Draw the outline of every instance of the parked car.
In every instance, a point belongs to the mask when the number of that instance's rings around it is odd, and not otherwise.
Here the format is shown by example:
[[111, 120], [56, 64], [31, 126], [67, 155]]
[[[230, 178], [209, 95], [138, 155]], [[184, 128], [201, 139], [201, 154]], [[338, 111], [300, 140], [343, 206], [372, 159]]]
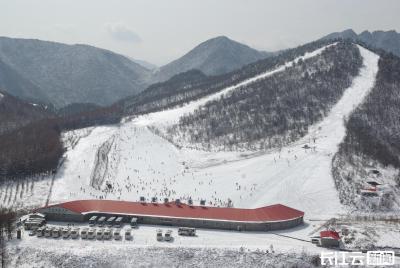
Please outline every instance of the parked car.
[[52, 232], [54, 228], [55, 227], [46, 227], [44, 231], [44, 236], [46, 237], [50, 237], [52, 236]]
[[39, 227], [36, 231], [36, 236], [39, 237], [43, 237], [44, 235], [44, 233], [45, 227]]
[[73, 228], [71, 232], [71, 238], [73, 239], [77, 239], [79, 235], [79, 228]]
[[104, 240], [110, 240], [112, 235], [112, 230], [108, 228], [104, 230], [103, 237]]
[[114, 232], [114, 239], [117, 240], [121, 240], [122, 239], [120, 229], [116, 229]]
[[121, 228], [122, 227], [123, 217], [117, 217], [114, 224], [116, 228]]
[[111, 217], [109, 218], [108, 218], [106, 223], [108, 227], [112, 227], [114, 224], [114, 220], [115, 222], [116, 217]]
[[93, 239], [95, 238], [96, 230], [96, 229], [91, 228], [90, 230], [89, 228], [87, 235], [87, 239]]
[[165, 234], [164, 239], [166, 241], [172, 241], [172, 230], [167, 230]]
[[195, 236], [196, 234], [196, 229], [194, 228], [184, 227], [180, 227], [178, 230], [178, 235], [185, 236]]
[[89, 220], [89, 226], [95, 226], [97, 218], [99, 217], [96, 216], [92, 216]]
[[127, 229], [125, 232], [125, 240], [132, 240], [133, 238], [131, 229]]
[[56, 227], [52, 230], [52, 237], [55, 238], [59, 238], [60, 236], [60, 228]]
[[96, 239], [98, 240], [102, 240], [103, 239], [103, 235], [104, 229], [101, 228], [97, 230], [96, 233]]
[[163, 236], [161, 228], [160, 230], [159, 228], [156, 232], [156, 237], [157, 241], [163, 241]]
[[103, 216], [99, 218], [97, 222], [97, 224], [99, 227], [103, 227], [105, 223], [106, 217]]
[[72, 230], [68, 227], [64, 227], [63, 229], [62, 227], [62, 237], [65, 239], [69, 237], [70, 235], [70, 230]]
[[35, 236], [36, 235], [36, 231], [37, 230], [33, 229], [29, 231], [29, 236]]
[[81, 231], [81, 238], [83, 239], [87, 239], [88, 237], [88, 228], [83, 228]]
[[132, 217], [130, 222], [131, 228], [138, 228], [137, 221], [138, 219], [136, 217]]

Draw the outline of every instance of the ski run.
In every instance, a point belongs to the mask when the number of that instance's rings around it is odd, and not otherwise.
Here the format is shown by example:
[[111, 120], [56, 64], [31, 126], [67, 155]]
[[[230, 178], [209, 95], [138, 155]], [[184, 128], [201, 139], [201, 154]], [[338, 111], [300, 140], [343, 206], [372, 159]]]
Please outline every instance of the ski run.
[[[300, 140], [281, 149], [258, 153], [250, 152], [209, 152], [185, 148], [179, 149], [165, 139], [155, 134], [151, 129], [156, 128], [160, 130], [177, 122], [181, 116], [192, 112], [211, 100], [215, 100], [232, 91], [239, 90], [241, 86], [272, 75], [285, 69], [291, 62], [213, 94], [180, 107], [131, 118], [125, 118], [119, 125], [88, 128], [64, 133], [64, 140], [68, 148], [64, 161], [54, 178], [38, 180], [31, 184], [24, 186], [25, 192], [20, 197], [14, 184], [4, 185], [0, 189], [0, 199], [5, 206], [24, 207], [36, 207], [45, 205], [48, 196], [50, 203], [81, 199], [107, 199], [137, 201], [143, 195], [147, 200], [155, 196], [160, 200], [167, 196], [170, 200], [177, 198], [185, 201], [191, 197], [196, 205], [203, 198], [210, 206], [226, 206], [228, 200], [232, 200], [234, 207], [251, 208], [280, 203], [306, 212], [304, 226], [284, 232], [294, 237], [308, 240], [310, 233], [318, 223], [347, 212], [340, 203], [331, 173], [331, 161], [346, 133], [344, 120], [358, 106], [373, 87], [378, 69], [378, 55], [358, 45], [364, 63], [358, 75], [339, 101], [322, 121], [311, 127], [309, 133]], [[249, 247], [268, 249], [272, 243], [278, 249], [288, 251], [312, 250], [312, 244], [270, 234], [254, 235], [250, 233], [236, 234], [222, 231], [202, 230], [206, 238], [197, 240], [195, 246], [201, 247], [205, 246], [231, 248]], [[154, 227], [142, 227], [149, 235], [143, 234], [139, 244], [153, 246], [146, 241], [154, 236]], [[322, 48], [294, 60], [310, 58], [319, 54], [326, 48]], [[73, 240], [61, 246], [73, 250]], [[41, 250], [50, 251], [52, 246], [42, 246]], [[178, 246], [189, 247], [183, 240]], [[34, 247], [29, 240], [25, 242], [27, 246]], [[306, 144], [312, 149], [303, 148]], [[101, 248], [106, 246], [99, 243]], [[271, 243], [264, 243], [268, 239]]]

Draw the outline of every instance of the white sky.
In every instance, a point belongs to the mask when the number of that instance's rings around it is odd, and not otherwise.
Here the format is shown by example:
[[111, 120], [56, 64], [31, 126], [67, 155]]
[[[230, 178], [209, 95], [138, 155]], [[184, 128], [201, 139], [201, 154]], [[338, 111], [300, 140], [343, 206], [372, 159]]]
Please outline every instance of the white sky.
[[159, 65], [164, 64], [179, 57], [201, 42], [219, 35], [224, 35], [258, 49], [271, 51], [291, 47], [314, 40], [331, 32], [352, 28], [357, 32], [365, 30], [400, 30], [400, 0], [278, 0], [274, 1], [260, 0], [107, 0], [0, 0], [0, 36], [42, 39], [67, 43], [84, 43], [104, 48]]

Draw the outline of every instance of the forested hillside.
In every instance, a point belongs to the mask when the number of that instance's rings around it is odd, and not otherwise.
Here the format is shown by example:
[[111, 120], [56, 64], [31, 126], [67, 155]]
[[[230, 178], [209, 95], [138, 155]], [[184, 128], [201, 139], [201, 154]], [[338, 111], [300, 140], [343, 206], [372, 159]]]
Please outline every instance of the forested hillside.
[[302, 55], [308, 52], [313, 51], [327, 44], [333, 43], [331, 41], [317, 41], [295, 48], [286, 50], [278, 55], [247, 65], [238, 70], [225, 74], [217, 76], [206, 76], [199, 71], [190, 71], [178, 75], [165, 82], [152, 85], [148, 89], [137, 95], [121, 101], [116, 105], [123, 109], [125, 115], [141, 114], [169, 108], [191, 101], [216, 92], [222, 89], [236, 84], [246, 79], [253, 77], [266, 71], [273, 69]]
[[[336, 183], [341, 199], [344, 204], [354, 205], [359, 208], [364, 208], [368, 209], [375, 208], [388, 209], [392, 207], [399, 193], [400, 185], [400, 71], [400, 58], [388, 53], [381, 53], [381, 57], [379, 61], [379, 69], [375, 86], [365, 101], [363, 105], [356, 109], [346, 123], [347, 131], [347, 135], [333, 161], [333, 172]], [[362, 198], [360, 192], [369, 180], [376, 180], [392, 187], [379, 202], [371, 203], [367, 200]], [[372, 176], [371, 170], [381, 170], [378, 176]], [[382, 169], [387, 169], [392, 171], [381, 175]]]
[[[57, 169], [60, 160], [64, 151], [64, 146], [61, 140], [61, 132], [85, 127], [119, 123], [121, 117], [121, 113], [113, 107], [106, 107], [61, 117], [49, 116], [43, 116], [43, 119], [33, 120], [28, 124], [20, 125], [19, 127], [0, 135], [0, 181], [8, 179], [20, 179], [39, 174], [50, 173]], [[1, 99], [0, 101], [0, 110], [1, 108]], [[35, 115], [32, 112], [31, 116]]]
[[8, 132], [28, 124], [28, 123], [40, 120], [41, 119], [52, 116], [51, 112], [47, 110], [41, 105], [28, 103], [18, 99], [4, 92], [0, 92], [0, 135], [3, 133]]
[[73, 45], [30, 39], [23, 39], [0, 37], [0, 72], [3, 68], [1, 63], [8, 67], [10, 75], [0, 75], [0, 86], [10, 94], [24, 99], [35, 98], [43, 102], [52, 104], [58, 108], [74, 103], [88, 102], [103, 105], [109, 105], [124, 97], [139, 93], [148, 86], [150, 71], [123, 56], [110, 51], [86, 45]]
[[171, 127], [168, 131], [173, 140], [178, 143], [183, 140], [192, 144], [198, 144], [205, 148], [215, 147], [221, 149], [230, 149], [244, 148], [256, 150], [279, 147], [294, 141], [305, 135], [309, 127], [323, 118], [334, 104], [340, 99], [344, 90], [350, 86], [354, 77], [358, 74], [362, 61], [358, 48], [353, 44], [346, 42], [341, 42], [327, 48], [319, 55], [296, 63], [282, 71], [271, 76], [241, 87], [220, 99], [209, 102], [192, 114], [182, 117], [178, 125]]

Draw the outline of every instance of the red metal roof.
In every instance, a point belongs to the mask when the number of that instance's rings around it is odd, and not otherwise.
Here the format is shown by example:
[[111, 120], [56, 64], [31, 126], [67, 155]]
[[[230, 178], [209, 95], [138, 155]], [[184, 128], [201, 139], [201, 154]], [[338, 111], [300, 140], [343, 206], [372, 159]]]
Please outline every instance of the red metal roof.
[[136, 215], [143, 215], [164, 217], [185, 218], [192, 218], [237, 221], [253, 221], [257, 222], [282, 221], [298, 218], [304, 216], [304, 212], [279, 204], [253, 209], [230, 208], [220, 207], [192, 206], [185, 204], [176, 205], [174, 201], [165, 204], [155, 203], [148, 203], [121, 201], [105, 200], [77, 200], [54, 205], [60, 207], [67, 209], [74, 212], [84, 214], [90, 212], [110, 213]]
[[331, 238], [336, 240], [340, 240], [340, 237], [338, 232], [334, 231], [321, 231], [320, 233], [320, 237], [323, 238]]

